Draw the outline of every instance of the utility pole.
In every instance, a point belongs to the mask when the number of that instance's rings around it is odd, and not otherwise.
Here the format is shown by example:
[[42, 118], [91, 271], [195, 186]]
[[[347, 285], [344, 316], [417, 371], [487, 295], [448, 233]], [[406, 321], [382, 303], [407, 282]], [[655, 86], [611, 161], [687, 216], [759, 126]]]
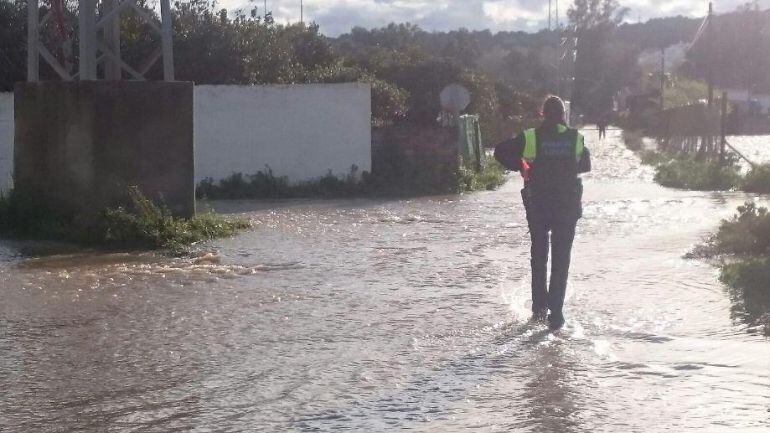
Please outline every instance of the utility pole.
[[661, 51], [661, 59], [660, 82], [660, 111], [662, 112], [664, 109], [664, 102], [665, 80], [665, 54], [666, 48], [662, 46]]
[[727, 120], [728, 102], [728, 95], [726, 91], [723, 91], [722, 95], [721, 104], [720, 131], [720, 165], [724, 165], [725, 161], [727, 140], [726, 139]]
[[556, 28], [558, 31], [560, 26], [559, 19], [559, 4], [558, 0], [554, 0], [555, 2], [555, 22]]
[[38, 0], [28, 0], [27, 47], [27, 81], [31, 82], [35, 82], [39, 81], [39, 33], [38, 29], [39, 21], [39, 5]]
[[[116, 59], [120, 59], [120, 41], [121, 37], [120, 32], [120, 18], [118, 16], [105, 25], [104, 30], [105, 43], [110, 50], [114, 53]], [[105, 78], [109, 80], [120, 80], [122, 75], [122, 70], [119, 62], [114, 59], [109, 59], [105, 64]], [[118, 8], [119, 4], [117, 0], [106, 0], [105, 5], [105, 10], [109, 12]]]
[[303, 0], [300, 0], [300, 23], [303, 24], [304, 24], [304, 5]]
[[555, 64], [556, 86], [556, 96], [561, 97], [561, 75], [562, 45], [559, 17], [558, 0], [554, 0], [555, 4], [555, 36], [556, 40], [555, 49]]
[[550, 31], [552, 28], [552, 1], [554, 0], [549, 0], [548, 9], [548, 30]]
[[713, 4], [711, 1], [709, 4], [707, 26], [706, 30], [707, 32], [707, 66], [708, 102], [708, 108], [712, 107], [714, 98], [713, 73], [713, 66], [714, 42], [713, 19]]

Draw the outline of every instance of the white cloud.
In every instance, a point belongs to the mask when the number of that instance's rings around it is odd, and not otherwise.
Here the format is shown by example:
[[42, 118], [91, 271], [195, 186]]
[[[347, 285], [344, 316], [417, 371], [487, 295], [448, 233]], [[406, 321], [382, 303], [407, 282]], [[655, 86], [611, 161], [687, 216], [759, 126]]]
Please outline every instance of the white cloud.
[[520, 20], [524, 20], [532, 22], [537, 22], [543, 19], [548, 13], [548, 8], [547, 3], [543, 2], [543, 7], [533, 10], [529, 10], [524, 7], [517, 1], [486, 1], [482, 4], [485, 17], [494, 24], [514, 23]]
[[[335, 35], [349, 31], [353, 26], [380, 27], [392, 22], [412, 22], [427, 30], [450, 30], [462, 27], [475, 30], [489, 29], [493, 31], [510, 30], [521, 30], [532, 31], [547, 26], [548, 0], [333, 0], [304, 0], [305, 20], [318, 22], [323, 33]], [[673, 15], [702, 16], [706, 14], [707, 0], [670, 0], [663, 2], [652, 0], [620, 0], [621, 5], [630, 8], [629, 19], [634, 20]], [[300, 17], [300, 0], [268, 0], [267, 5], [279, 22], [297, 22]], [[241, 9], [251, 9], [252, 5], [257, 7], [261, 13], [264, 0], [221, 0], [221, 5], [231, 10]], [[728, 12], [743, 4], [747, 0], [722, 0], [716, 7], [717, 12]], [[564, 21], [571, 1], [562, 1], [560, 5], [560, 17]], [[770, 0], [759, 0], [760, 8], [770, 8]]]

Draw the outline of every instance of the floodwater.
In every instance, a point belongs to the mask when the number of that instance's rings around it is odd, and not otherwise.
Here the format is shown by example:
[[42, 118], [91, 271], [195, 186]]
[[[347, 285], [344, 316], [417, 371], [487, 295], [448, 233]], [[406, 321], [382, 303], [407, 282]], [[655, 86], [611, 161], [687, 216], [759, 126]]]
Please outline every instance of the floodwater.
[[764, 135], [765, 136], [760, 135], [756, 136], [728, 136], [726, 140], [754, 164], [765, 164], [770, 163], [770, 136]]
[[25, 254], [23, 245], [0, 242], [0, 430], [4, 432], [147, 431], [383, 432], [405, 430], [424, 432], [767, 432], [770, 427], [770, 343], [754, 326], [745, 304], [752, 300], [721, 285], [715, 267], [681, 257], [748, 197], [737, 193], [682, 192], [659, 188], [614, 133], [602, 143], [589, 131], [587, 140], [594, 154], [595, 172], [586, 177], [585, 217], [579, 228], [566, 307], [567, 327], [557, 335], [546, 332], [543, 325], [529, 323], [528, 237], [515, 178], [499, 191], [401, 201], [297, 201], [273, 203], [217, 203], [219, 210], [246, 213], [256, 224], [256, 230], [205, 246], [212, 260], [173, 259], [147, 254], [65, 254], [35, 258]]

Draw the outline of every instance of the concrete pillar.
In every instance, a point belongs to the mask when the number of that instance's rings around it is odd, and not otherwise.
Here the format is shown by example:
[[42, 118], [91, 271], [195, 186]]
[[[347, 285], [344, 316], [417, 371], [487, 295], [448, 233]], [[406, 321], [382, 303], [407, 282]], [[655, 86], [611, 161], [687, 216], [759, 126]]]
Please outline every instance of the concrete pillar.
[[96, 0], [79, 0], [79, 78], [81, 81], [90, 80], [96, 80], [96, 73], [97, 69], [96, 60], [96, 25], [95, 20], [96, 4]]
[[[120, 13], [116, 13], [108, 23], [104, 27], [105, 44], [115, 55], [117, 58], [121, 58], [120, 49]], [[120, 80], [122, 74], [120, 64], [113, 60], [108, 59], [105, 65], [105, 78], [108, 80]], [[118, 0], [106, 0], [106, 8], [105, 12], [107, 13], [118, 8]]]
[[164, 78], [165, 81], [174, 81], [173, 43], [172, 16], [170, 5], [170, 0], [161, 0], [162, 34], [161, 41], [162, 47]]
[[188, 217], [195, 213], [193, 133], [193, 84], [188, 82], [142, 82], [125, 80], [121, 81], [98, 81], [18, 83], [15, 92], [15, 139], [14, 160], [15, 188], [19, 193], [41, 201], [57, 211], [87, 217], [108, 207], [128, 204], [127, 191], [129, 186], [137, 186], [148, 198], [163, 202], [176, 215]]
[[38, 0], [28, 0], [27, 56], [27, 81], [31, 82], [35, 82], [39, 81], [39, 53], [38, 49], [39, 37], [39, 33], [38, 29], [39, 25], [39, 5]]

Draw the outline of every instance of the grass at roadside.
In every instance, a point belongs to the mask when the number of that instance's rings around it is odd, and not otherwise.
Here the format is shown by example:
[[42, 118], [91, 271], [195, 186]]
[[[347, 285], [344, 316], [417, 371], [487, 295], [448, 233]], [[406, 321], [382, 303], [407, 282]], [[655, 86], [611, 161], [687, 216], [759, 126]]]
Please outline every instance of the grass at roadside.
[[86, 218], [80, 216], [64, 215], [12, 192], [0, 198], [0, 236], [9, 238], [64, 241], [84, 245], [101, 247], [109, 249], [164, 249], [179, 251], [192, 244], [211, 239], [230, 236], [250, 226], [248, 221], [236, 218], [227, 218], [211, 213], [204, 213], [189, 219], [176, 217], [164, 206], [157, 205], [147, 198], [136, 188], [129, 188], [130, 206], [106, 209]]
[[358, 173], [358, 168], [353, 165], [349, 174], [343, 177], [338, 177], [331, 173], [317, 179], [291, 184], [286, 176], [276, 176], [269, 167], [252, 175], [237, 173], [219, 181], [207, 178], [199, 184], [196, 191], [197, 197], [215, 200], [228, 199], [324, 198], [337, 198], [379, 196], [412, 196], [455, 193], [494, 189], [502, 185], [506, 180], [504, 168], [491, 156], [485, 156], [481, 170], [476, 171], [467, 164], [459, 164], [453, 172], [437, 165], [429, 159], [419, 161], [397, 172], [380, 174]]

